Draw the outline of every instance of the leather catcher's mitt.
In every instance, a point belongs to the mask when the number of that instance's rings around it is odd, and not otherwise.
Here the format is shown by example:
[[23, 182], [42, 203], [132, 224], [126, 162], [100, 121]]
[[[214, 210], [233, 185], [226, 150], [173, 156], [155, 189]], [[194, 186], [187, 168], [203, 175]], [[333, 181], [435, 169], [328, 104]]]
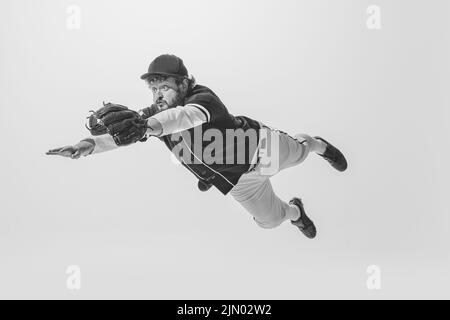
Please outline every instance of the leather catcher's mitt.
[[94, 136], [106, 134], [107, 133], [111, 135], [118, 146], [125, 146], [140, 141], [146, 141], [147, 121], [137, 112], [122, 105], [110, 103], [103, 103], [103, 107], [96, 111], [90, 110], [91, 114], [87, 119], [86, 127]]

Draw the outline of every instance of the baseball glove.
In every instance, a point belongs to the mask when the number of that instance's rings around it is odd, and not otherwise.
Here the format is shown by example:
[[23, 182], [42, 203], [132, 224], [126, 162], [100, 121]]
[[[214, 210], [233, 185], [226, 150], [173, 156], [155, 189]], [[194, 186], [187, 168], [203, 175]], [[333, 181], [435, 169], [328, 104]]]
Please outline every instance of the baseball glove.
[[146, 119], [161, 111], [159, 107], [155, 104], [153, 104], [149, 107], [147, 107], [140, 110], [138, 112], [141, 116], [142, 118]]
[[103, 107], [102, 107], [96, 111], [90, 110], [92, 114], [87, 117], [86, 127], [94, 136], [106, 134], [107, 133], [111, 135], [118, 146], [125, 146], [140, 141], [146, 141], [147, 121], [137, 112], [122, 105], [110, 103], [103, 103]]

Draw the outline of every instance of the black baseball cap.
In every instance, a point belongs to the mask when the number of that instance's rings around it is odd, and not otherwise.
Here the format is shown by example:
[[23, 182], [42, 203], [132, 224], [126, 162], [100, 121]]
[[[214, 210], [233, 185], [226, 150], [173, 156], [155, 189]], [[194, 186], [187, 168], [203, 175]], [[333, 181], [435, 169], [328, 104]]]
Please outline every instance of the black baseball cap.
[[188, 72], [184, 64], [182, 59], [174, 55], [168, 54], [163, 54], [154, 59], [151, 63], [148, 69], [148, 72], [142, 75], [140, 79], [146, 79], [153, 75], [159, 75], [172, 76], [180, 78], [188, 78]]

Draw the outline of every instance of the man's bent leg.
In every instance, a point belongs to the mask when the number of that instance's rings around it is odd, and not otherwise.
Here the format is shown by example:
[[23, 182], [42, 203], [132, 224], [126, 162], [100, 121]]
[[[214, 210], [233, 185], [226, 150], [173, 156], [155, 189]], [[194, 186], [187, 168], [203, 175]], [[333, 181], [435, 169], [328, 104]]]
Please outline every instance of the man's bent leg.
[[[284, 221], [289, 219], [295, 221], [299, 219], [300, 215], [300, 209], [295, 205], [291, 205], [283, 201], [274, 193], [269, 177], [275, 174], [273, 173], [266, 175], [262, 169], [263, 165], [259, 164], [254, 171], [242, 175], [238, 183], [230, 192], [233, 197], [237, 201], [251, 214], [258, 225], [264, 228], [273, 228], [278, 226]], [[324, 144], [319, 140], [305, 134], [300, 134], [293, 137], [279, 130], [264, 126], [264, 129], [270, 131], [267, 135], [269, 137], [274, 133], [278, 136], [279, 146], [278, 144], [279, 166], [277, 172], [284, 169], [297, 165], [304, 161], [310, 152], [319, 153], [324, 148]]]
[[234, 199], [240, 203], [253, 217], [256, 223], [263, 228], [274, 228], [278, 226], [286, 220], [297, 220], [300, 216], [300, 212], [298, 208], [283, 201], [274, 193], [270, 180], [267, 176], [263, 176], [254, 171], [243, 175], [236, 186], [230, 192]]
[[310, 152], [314, 152], [319, 154], [323, 154], [325, 152], [327, 144], [325, 142], [314, 137], [312, 137], [306, 134], [298, 134], [294, 136], [295, 139], [300, 140], [306, 141], [308, 145], [309, 149]]
[[313, 142], [315, 141], [310, 136], [302, 134], [303, 135], [297, 135], [293, 137], [281, 131], [275, 131], [279, 136], [278, 154], [279, 156], [279, 171], [295, 166], [303, 162], [308, 156], [310, 152], [314, 152], [317, 146]]

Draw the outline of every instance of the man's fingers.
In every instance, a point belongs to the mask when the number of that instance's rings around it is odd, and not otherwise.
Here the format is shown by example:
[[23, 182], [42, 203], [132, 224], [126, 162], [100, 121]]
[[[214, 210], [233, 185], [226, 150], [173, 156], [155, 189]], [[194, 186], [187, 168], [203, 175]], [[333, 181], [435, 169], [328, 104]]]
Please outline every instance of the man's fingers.
[[70, 158], [74, 159], [78, 159], [81, 155], [81, 153], [79, 149], [78, 150], [70, 156], [72, 157]]
[[70, 151], [73, 152], [74, 150], [75, 149], [71, 146], [66, 146], [62, 148], [61, 147], [60, 152]]
[[75, 152], [76, 151], [74, 147], [72, 146], [67, 146], [59, 148], [49, 150], [46, 154], [49, 155], [58, 155], [67, 157], [71, 157]]
[[59, 152], [62, 148], [61, 146], [60, 148], [58, 148], [52, 149], [47, 152], [47, 154], [58, 154]]
[[62, 155], [63, 153], [59, 151], [54, 152], [56, 151], [49, 151], [45, 153], [48, 155]]

